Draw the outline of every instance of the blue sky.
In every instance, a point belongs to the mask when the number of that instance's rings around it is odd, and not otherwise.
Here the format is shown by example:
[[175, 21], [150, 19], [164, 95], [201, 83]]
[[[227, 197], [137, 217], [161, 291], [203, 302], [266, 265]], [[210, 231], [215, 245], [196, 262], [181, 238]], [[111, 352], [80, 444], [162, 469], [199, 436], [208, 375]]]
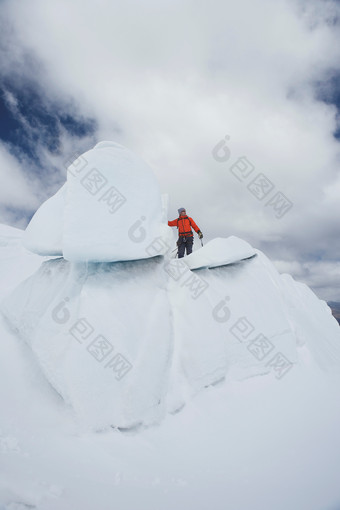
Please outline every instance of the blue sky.
[[[51, 153], [57, 153], [61, 150], [60, 143], [61, 130], [63, 129], [71, 135], [80, 138], [95, 132], [95, 123], [94, 119], [77, 118], [71, 114], [67, 114], [67, 105], [63, 105], [61, 111], [58, 104], [48, 103], [45, 99], [43, 90], [39, 90], [39, 83], [26, 81], [24, 87], [17, 87], [15, 77], [10, 76], [5, 78], [1, 86], [0, 107], [1, 118], [0, 127], [0, 138], [6, 143], [10, 144], [18, 150], [23, 152], [39, 167], [39, 157], [37, 153], [37, 145], [41, 144]], [[9, 95], [16, 99], [15, 105], [8, 100]], [[30, 130], [26, 130], [26, 122], [30, 125]]]
[[[147, 161], [156, 173], [162, 192], [170, 194], [169, 218], [175, 217], [178, 207], [185, 205], [208, 239], [218, 236], [238, 235], [266, 253], [278, 268], [309, 284], [322, 299], [340, 300], [340, 51], [339, 36], [340, 2], [333, 0], [253, 0], [201, 2], [175, 0], [114, 3], [107, 1], [32, 0], [29, 4], [20, 0], [3, 0], [0, 4], [0, 53], [1, 57], [0, 96], [0, 173], [3, 184], [0, 193], [0, 222], [23, 228], [40, 204], [59, 189], [66, 177], [65, 162], [102, 140], [114, 140], [132, 149]], [[253, 167], [252, 178], [239, 180], [232, 167], [243, 156]], [[218, 161], [213, 156], [214, 149], [227, 134], [230, 157], [227, 161]], [[278, 218], [272, 205], [279, 193], [292, 205], [282, 217]], [[256, 195], [252, 180], [259, 175], [271, 191], [262, 198]]]

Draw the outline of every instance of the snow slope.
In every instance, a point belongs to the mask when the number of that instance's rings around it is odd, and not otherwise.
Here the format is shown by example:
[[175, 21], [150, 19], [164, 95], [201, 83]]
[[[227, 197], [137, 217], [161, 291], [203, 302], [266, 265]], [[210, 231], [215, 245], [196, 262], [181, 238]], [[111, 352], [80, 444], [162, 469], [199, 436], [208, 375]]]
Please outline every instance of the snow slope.
[[[83, 415], [60, 397], [48, 381], [46, 368], [38, 354], [44, 352], [28, 345], [1, 318], [0, 393], [0, 453], [1, 457], [0, 508], [18, 510], [30, 507], [42, 510], [100, 509], [141, 510], [152, 508], [166, 510], [194, 508], [198, 509], [277, 510], [292, 508], [302, 510], [334, 510], [340, 505], [339, 376], [320, 370], [318, 363], [330, 368], [336, 362], [333, 342], [338, 339], [328, 308], [305, 287], [287, 276], [279, 275], [264, 256], [258, 252], [253, 259], [229, 266], [195, 271], [210, 284], [195, 300], [194, 287], [185, 286], [185, 271], [177, 281], [158, 259], [123, 263], [96, 265], [97, 276], [89, 269], [86, 277], [74, 269], [77, 265], [57, 259], [43, 262], [52, 273], [42, 275], [41, 257], [30, 254], [19, 245], [20, 231], [2, 226], [0, 232], [1, 297], [8, 303], [18, 294], [14, 289], [25, 276], [34, 282], [27, 303], [31, 312], [30, 338], [52, 326], [52, 338], [58, 326], [46, 311], [36, 323], [36, 315], [44, 309], [37, 285], [47, 298], [70, 297], [66, 304], [71, 313], [73, 299], [89, 310], [96, 301], [91, 319], [103, 314], [110, 292], [121, 285], [122, 292], [109, 302], [108, 316], [113, 316], [128, 328], [135, 318], [138, 335], [146, 329], [130, 292], [143, 294], [141, 275], [149, 266], [152, 286], [165, 293], [160, 282], [167, 282], [168, 305], [172, 311], [168, 319], [173, 325], [173, 370], [172, 406], [175, 410], [184, 399], [186, 404], [179, 413], [165, 415], [159, 427], [139, 428], [128, 432], [109, 428], [99, 434], [91, 431]], [[236, 339], [229, 331], [240, 317], [246, 316], [257, 334], [268, 334], [278, 350], [284, 347], [275, 342], [287, 338], [287, 356], [295, 353], [297, 363], [282, 377], [277, 379], [278, 372], [273, 369], [264, 377], [245, 377], [262, 371], [263, 365]], [[86, 348], [79, 344], [70, 359], [91, 368], [84, 356]], [[214, 374], [212, 370], [223, 339], [230, 346]], [[217, 380], [225, 371], [226, 379], [193, 395], [202, 382]], [[164, 329], [150, 329], [159, 343], [163, 340]], [[61, 321], [67, 318], [60, 309], [54, 317]], [[204, 325], [207, 318], [216, 329], [212, 331]], [[18, 301], [17, 318], [23, 310], [22, 303]], [[95, 372], [98, 363], [88, 354]], [[294, 342], [284, 330], [294, 331]], [[102, 276], [106, 265], [108, 280]], [[319, 343], [322, 356], [314, 346]], [[119, 383], [126, 381], [132, 369]], [[52, 343], [45, 330], [45, 340]], [[180, 369], [180, 358], [186, 369]], [[80, 317], [86, 308], [79, 308]], [[310, 334], [319, 323], [319, 330]], [[172, 265], [183, 261], [168, 261]], [[176, 276], [184, 267], [180, 264]], [[76, 370], [74, 381], [80, 376]], [[118, 302], [117, 315], [113, 313]]]
[[25, 231], [20, 230], [20, 229], [1, 224], [0, 225], [0, 244], [1, 254], [0, 277], [1, 284], [0, 291], [0, 299], [6, 295], [9, 291], [14, 289], [17, 285], [39, 268], [42, 262], [48, 258], [46, 257], [40, 257], [32, 253], [23, 247], [22, 240]]

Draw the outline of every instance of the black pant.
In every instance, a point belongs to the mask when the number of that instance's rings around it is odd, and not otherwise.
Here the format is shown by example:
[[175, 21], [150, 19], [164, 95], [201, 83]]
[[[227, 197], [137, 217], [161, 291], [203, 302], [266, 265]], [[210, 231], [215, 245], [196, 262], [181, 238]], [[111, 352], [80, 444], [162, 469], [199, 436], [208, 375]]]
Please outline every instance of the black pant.
[[185, 250], [186, 248], [186, 253], [188, 256], [191, 252], [192, 254], [193, 240], [193, 236], [179, 236], [178, 243], [177, 241], [178, 247], [178, 258], [182, 258], [184, 256]]

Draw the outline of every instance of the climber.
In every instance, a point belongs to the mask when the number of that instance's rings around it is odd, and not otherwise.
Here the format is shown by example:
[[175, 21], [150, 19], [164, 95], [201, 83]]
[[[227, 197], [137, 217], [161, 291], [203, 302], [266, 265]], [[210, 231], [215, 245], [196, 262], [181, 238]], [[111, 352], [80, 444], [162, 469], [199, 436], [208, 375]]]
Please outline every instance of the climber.
[[179, 237], [177, 242], [178, 250], [178, 258], [182, 258], [186, 248], [186, 254], [188, 255], [192, 253], [193, 241], [193, 233], [191, 227], [193, 228], [198, 235], [201, 240], [204, 236], [192, 218], [187, 216], [185, 208], [178, 208], [179, 217], [172, 221], [168, 221], [168, 226], [177, 226], [178, 230]]

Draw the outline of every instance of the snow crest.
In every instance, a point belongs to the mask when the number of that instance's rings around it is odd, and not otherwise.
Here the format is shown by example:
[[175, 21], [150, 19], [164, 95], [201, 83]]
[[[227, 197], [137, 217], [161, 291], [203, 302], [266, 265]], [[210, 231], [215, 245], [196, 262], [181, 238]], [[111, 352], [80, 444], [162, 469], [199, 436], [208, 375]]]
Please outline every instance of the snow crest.
[[[287, 375], [299, 361], [299, 346], [306, 345], [322, 368], [340, 370], [340, 329], [325, 303], [318, 300], [312, 292], [286, 275], [280, 275], [262, 252], [256, 251], [256, 255], [243, 261], [210, 269], [191, 270], [186, 263], [187, 259], [172, 259], [161, 256], [143, 260], [105, 263], [75, 263], [59, 258], [45, 261], [38, 270], [4, 299], [1, 309], [12, 330], [30, 345], [46, 377], [56, 390], [75, 411], [78, 418], [86, 427], [97, 430], [112, 426], [124, 428], [159, 423], [168, 412], [176, 412], [197, 392], [224, 379], [238, 380], [262, 374], [278, 379]], [[224, 253], [217, 253], [216, 261], [222, 259]]]
[[79, 156], [67, 167], [67, 181], [55, 195], [42, 204], [32, 219], [25, 232], [23, 241], [26, 248], [35, 253], [42, 255], [61, 255], [67, 260], [75, 262], [133, 260], [147, 258], [156, 254], [166, 253], [172, 240], [172, 233], [164, 220], [165, 216], [160, 191], [156, 179], [148, 165], [131, 151], [115, 142], [100, 142], [92, 149]]

